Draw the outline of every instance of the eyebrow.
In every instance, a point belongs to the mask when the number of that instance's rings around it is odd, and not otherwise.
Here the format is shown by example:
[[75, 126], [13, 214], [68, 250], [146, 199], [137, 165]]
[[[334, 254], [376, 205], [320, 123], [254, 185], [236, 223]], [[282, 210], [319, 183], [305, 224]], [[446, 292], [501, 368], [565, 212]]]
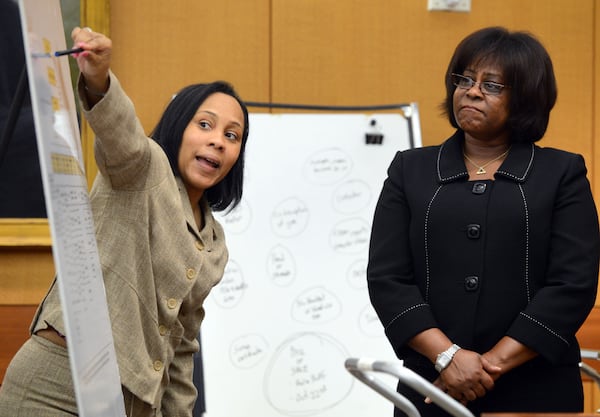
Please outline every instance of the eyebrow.
[[[199, 109], [196, 114], [197, 115], [201, 113], [205, 113], [217, 118], [218, 118], [218, 115], [215, 113], [209, 110]], [[230, 122], [230, 123], [239, 127], [242, 128], [242, 124], [234, 120]]]
[[[503, 74], [502, 74], [498, 72], [485, 72], [481, 74], [481, 75], [485, 77], [487, 76], [489, 77], [490, 76], [503, 78]], [[474, 74], [475, 76], [477, 73], [477, 71], [473, 69], [467, 68], [465, 68], [464, 72], [469, 72]]]

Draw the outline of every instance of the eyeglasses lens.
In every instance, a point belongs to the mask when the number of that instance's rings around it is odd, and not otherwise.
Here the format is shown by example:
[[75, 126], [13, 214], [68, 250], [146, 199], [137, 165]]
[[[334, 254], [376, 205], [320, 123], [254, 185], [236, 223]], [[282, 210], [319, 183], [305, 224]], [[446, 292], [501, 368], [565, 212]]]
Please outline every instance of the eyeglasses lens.
[[452, 79], [452, 83], [457, 87], [464, 89], [471, 89], [474, 85], [478, 85], [482, 93], [489, 95], [500, 95], [505, 85], [489, 81], [485, 81], [478, 83], [469, 77], [453, 73], [451, 75]]

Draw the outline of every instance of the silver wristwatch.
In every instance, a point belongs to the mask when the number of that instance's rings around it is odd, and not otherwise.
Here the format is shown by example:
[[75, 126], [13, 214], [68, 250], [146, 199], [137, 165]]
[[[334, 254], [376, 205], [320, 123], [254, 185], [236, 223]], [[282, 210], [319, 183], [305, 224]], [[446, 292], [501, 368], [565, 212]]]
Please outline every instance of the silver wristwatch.
[[457, 351], [461, 349], [459, 345], [453, 344], [452, 346], [438, 355], [435, 364], [435, 369], [439, 372], [443, 371], [447, 367], [448, 367]]

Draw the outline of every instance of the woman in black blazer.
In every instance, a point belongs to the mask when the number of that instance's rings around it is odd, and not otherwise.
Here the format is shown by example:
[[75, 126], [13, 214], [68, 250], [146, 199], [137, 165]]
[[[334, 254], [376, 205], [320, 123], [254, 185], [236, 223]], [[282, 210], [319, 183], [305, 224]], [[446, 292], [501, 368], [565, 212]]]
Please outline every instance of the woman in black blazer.
[[[483, 412], [581, 412], [583, 408], [582, 382], [579, 369], [580, 349], [575, 336], [594, 304], [597, 291], [600, 241], [597, 214], [582, 156], [533, 144], [544, 136], [557, 91], [552, 63], [544, 47], [531, 34], [494, 27], [472, 33], [459, 44], [449, 64], [445, 82], [447, 94], [443, 107], [456, 133], [441, 145], [399, 152], [391, 164], [374, 215], [367, 274], [371, 300], [396, 353], [408, 367], [430, 380], [477, 415]], [[423, 416], [445, 415], [441, 409], [400, 384], [397, 388], [414, 402]]]

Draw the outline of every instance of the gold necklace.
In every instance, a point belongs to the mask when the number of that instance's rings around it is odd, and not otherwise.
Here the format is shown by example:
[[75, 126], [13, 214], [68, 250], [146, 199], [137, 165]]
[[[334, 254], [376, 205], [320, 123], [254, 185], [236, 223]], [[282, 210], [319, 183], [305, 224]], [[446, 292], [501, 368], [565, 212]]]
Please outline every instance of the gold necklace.
[[468, 161], [477, 168], [476, 174], [479, 175], [486, 174], [487, 172], [485, 169], [485, 167], [507, 155], [510, 150], [510, 146], [506, 151], [489, 161], [481, 165], [476, 164], [466, 153], [467, 152], [463, 151], [463, 154], [466, 160]]

